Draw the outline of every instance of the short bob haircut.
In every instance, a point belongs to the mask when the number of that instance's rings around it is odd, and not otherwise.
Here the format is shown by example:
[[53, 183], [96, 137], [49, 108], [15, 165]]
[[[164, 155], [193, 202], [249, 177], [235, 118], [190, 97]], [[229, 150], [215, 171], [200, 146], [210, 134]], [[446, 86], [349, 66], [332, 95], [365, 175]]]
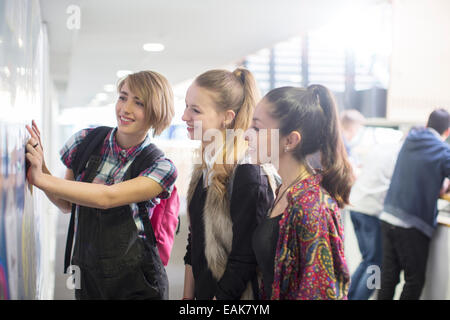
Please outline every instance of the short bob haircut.
[[145, 111], [145, 115], [148, 120], [149, 127], [153, 129], [153, 136], [158, 136], [169, 126], [175, 113], [174, 106], [173, 92], [171, 86], [166, 78], [162, 75], [153, 71], [141, 71], [129, 75], [118, 82], [118, 90], [119, 92], [126, 81], [130, 90], [135, 95], [144, 103]]

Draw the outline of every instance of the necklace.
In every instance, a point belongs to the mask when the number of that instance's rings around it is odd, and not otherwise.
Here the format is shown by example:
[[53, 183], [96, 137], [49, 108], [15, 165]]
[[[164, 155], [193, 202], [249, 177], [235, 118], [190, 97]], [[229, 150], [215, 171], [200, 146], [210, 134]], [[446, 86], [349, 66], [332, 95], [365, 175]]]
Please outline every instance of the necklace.
[[307, 171], [305, 175], [302, 171], [302, 173], [298, 175], [296, 179], [282, 192], [281, 196], [277, 197], [269, 212], [269, 216], [271, 216], [273, 210], [282, 198], [283, 198], [286, 191], [290, 189], [293, 185], [302, 180], [308, 176], [308, 172]]

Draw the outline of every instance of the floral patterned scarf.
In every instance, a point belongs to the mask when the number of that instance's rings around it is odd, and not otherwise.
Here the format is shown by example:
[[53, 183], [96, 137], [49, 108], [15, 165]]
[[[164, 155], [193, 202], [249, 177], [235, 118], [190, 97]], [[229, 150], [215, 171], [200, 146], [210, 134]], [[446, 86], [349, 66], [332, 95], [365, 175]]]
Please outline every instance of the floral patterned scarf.
[[288, 206], [281, 216], [280, 227], [275, 260], [274, 281], [272, 285], [272, 294], [271, 299], [303, 299], [307, 300], [326, 299], [347, 299], [350, 277], [344, 254], [344, 236], [339, 207], [336, 202], [320, 185], [322, 177], [319, 173], [301, 181], [292, 187], [287, 194]]

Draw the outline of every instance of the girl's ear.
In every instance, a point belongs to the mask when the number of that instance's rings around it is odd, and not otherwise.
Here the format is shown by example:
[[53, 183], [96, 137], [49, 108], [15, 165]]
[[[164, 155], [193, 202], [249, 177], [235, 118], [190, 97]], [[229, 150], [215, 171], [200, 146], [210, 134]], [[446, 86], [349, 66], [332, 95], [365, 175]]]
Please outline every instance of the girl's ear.
[[225, 114], [225, 118], [224, 123], [225, 127], [229, 126], [232, 122], [234, 119], [236, 115], [234, 111], [232, 110], [227, 110]]
[[290, 151], [296, 148], [301, 141], [302, 138], [300, 133], [297, 131], [292, 131], [286, 138], [286, 145], [284, 146], [285, 150], [286, 151]]

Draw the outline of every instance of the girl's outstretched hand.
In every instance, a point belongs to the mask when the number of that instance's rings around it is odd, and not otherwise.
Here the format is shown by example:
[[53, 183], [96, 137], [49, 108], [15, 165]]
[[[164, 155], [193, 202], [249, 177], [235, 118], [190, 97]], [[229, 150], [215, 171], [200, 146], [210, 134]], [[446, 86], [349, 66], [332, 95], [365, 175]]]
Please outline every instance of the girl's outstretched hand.
[[27, 174], [27, 179], [30, 184], [37, 185], [39, 180], [43, 174], [42, 170], [43, 164], [43, 160], [42, 153], [38, 149], [39, 144], [36, 139], [30, 138], [27, 143], [26, 148], [26, 159], [29, 163], [29, 168]]
[[33, 119], [31, 127], [27, 125], [25, 126], [31, 137], [27, 142], [26, 149], [26, 159], [30, 166], [27, 172], [27, 179], [30, 184], [36, 185], [45, 169], [45, 164], [43, 150], [41, 141], [40, 132], [34, 120]]
[[32, 120], [32, 124], [31, 127], [28, 125], [26, 125], [26, 128], [32, 138], [36, 139], [39, 144], [39, 148], [42, 152], [43, 151], [43, 147], [41, 139], [41, 134], [34, 120]]
[[32, 138], [36, 140], [38, 144], [35, 149], [40, 153], [42, 157], [42, 161], [43, 165], [42, 170], [45, 172], [46, 167], [45, 162], [42, 143], [41, 136], [40, 132], [34, 120], [32, 120], [32, 126], [26, 125], [26, 128]]

